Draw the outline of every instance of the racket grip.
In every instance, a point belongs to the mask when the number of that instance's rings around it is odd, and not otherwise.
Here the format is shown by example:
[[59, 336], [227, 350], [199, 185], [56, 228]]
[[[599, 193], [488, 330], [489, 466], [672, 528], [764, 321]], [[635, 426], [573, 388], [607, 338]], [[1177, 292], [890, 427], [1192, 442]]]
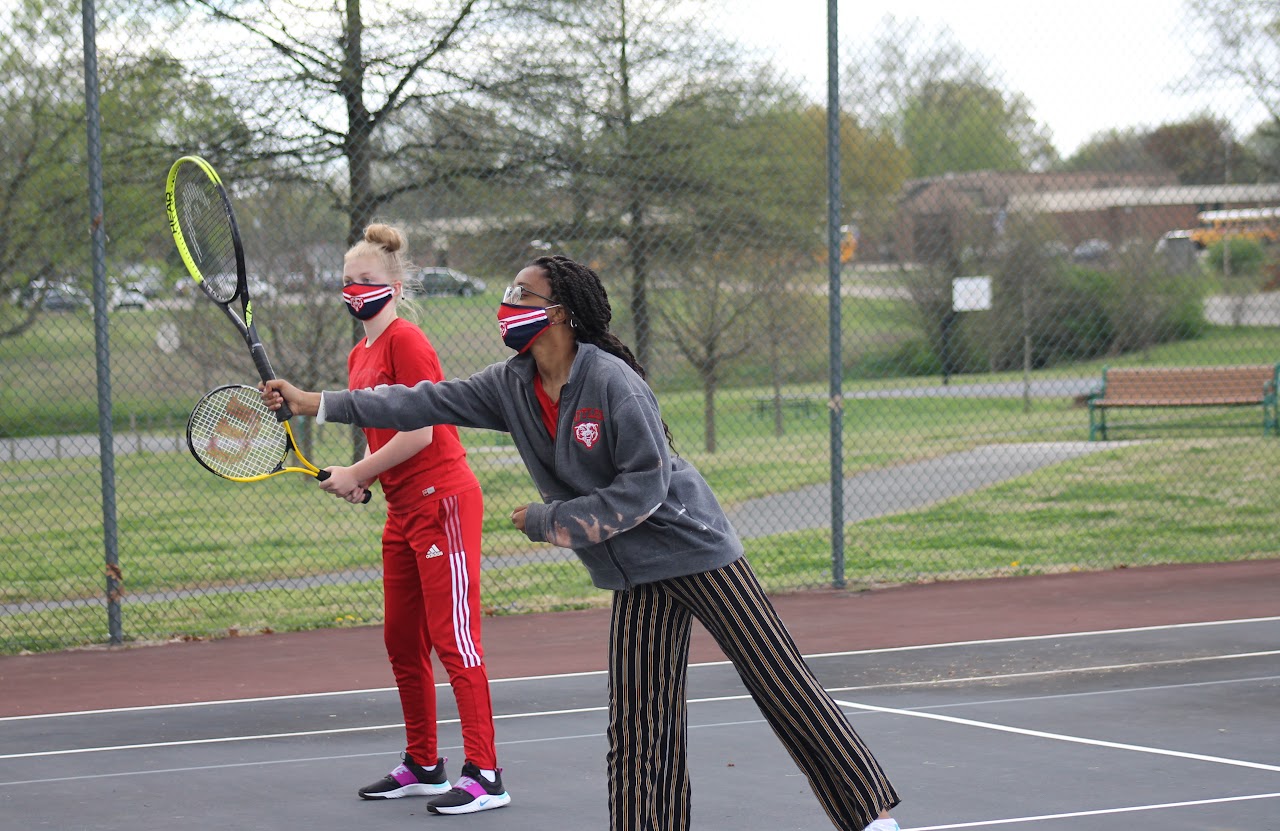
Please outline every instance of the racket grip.
[[[271, 366], [270, 361], [262, 344], [254, 342], [250, 346], [251, 356], [262, 380], [265, 381], [275, 379], [276, 376]], [[292, 418], [293, 414], [287, 402], [282, 402], [281, 407], [273, 412], [279, 424]]]
[[[328, 470], [320, 470], [316, 475], [317, 480], [322, 481], [327, 480], [331, 475]], [[371, 501], [372, 493], [367, 488], [364, 492], [364, 496], [362, 500], [362, 504], [367, 504]]]

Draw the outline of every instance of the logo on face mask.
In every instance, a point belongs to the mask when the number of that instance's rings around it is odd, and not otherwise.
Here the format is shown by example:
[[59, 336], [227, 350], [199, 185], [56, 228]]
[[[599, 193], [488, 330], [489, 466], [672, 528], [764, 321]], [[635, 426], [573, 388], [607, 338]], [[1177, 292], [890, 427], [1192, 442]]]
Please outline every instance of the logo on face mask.
[[380, 312], [394, 296], [394, 287], [389, 285], [364, 283], [351, 283], [343, 287], [343, 299], [351, 315], [362, 321], [370, 320]]
[[504, 344], [518, 353], [522, 353], [528, 349], [536, 338], [552, 325], [547, 315], [547, 309], [552, 307], [525, 306], [503, 303], [497, 313], [500, 333]]

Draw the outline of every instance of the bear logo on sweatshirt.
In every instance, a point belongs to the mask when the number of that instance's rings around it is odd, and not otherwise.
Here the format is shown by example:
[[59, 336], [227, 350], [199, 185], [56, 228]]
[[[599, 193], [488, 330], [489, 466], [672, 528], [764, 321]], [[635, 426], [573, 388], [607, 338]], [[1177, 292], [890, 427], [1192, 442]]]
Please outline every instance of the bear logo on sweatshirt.
[[573, 432], [574, 438], [588, 449], [592, 449], [595, 444], [600, 438], [600, 424], [603, 420], [603, 413], [597, 408], [582, 408], [575, 413]]

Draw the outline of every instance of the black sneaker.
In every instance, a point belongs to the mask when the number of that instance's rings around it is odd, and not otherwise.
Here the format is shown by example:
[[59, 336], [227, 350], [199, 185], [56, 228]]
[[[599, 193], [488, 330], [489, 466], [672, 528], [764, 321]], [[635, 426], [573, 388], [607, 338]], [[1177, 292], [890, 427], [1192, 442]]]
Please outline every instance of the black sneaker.
[[450, 788], [445, 769], [446, 758], [440, 756], [434, 770], [428, 771], [414, 761], [407, 752], [402, 754], [402, 763], [380, 780], [359, 790], [358, 795], [364, 799], [391, 799], [412, 796], [433, 796], [449, 792]]
[[467, 814], [502, 807], [509, 804], [512, 800], [502, 784], [501, 769], [495, 770], [495, 779], [491, 782], [485, 779], [476, 765], [468, 761], [462, 767], [462, 774], [449, 792], [430, 801], [427, 806], [428, 811], [435, 814]]

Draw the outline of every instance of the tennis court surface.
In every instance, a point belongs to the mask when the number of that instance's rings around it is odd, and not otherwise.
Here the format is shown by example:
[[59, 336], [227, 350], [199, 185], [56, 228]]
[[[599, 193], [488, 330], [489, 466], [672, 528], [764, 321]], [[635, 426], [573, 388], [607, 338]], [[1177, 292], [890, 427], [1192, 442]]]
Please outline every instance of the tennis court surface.
[[[1277, 831], [1280, 827], [1280, 559], [1210, 566], [1181, 566], [901, 587], [854, 594], [833, 591], [774, 598], [814, 670], [889, 771], [904, 800], [895, 814], [905, 830], [969, 828]], [[470, 829], [605, 829], [605, 610], [488, 619], [484, 635], [504, 778], [514, 801], [508, 808], [462, 817], [430, 816], [422, 799], [362, 802], [354, 792], [395, 765], [403, 740], [398, 704], [377, 627], [0, 658], [0, 829], [311, 829], [315, 831], [463, 827]], [[695, 637], [689, 708], [695, 828], [752, 831], [831, 828], [801, 777], [710, 640], [700, 630]], [[441, 689], [441, 743], [453, 776], [463, 760], [448, 686]]]

